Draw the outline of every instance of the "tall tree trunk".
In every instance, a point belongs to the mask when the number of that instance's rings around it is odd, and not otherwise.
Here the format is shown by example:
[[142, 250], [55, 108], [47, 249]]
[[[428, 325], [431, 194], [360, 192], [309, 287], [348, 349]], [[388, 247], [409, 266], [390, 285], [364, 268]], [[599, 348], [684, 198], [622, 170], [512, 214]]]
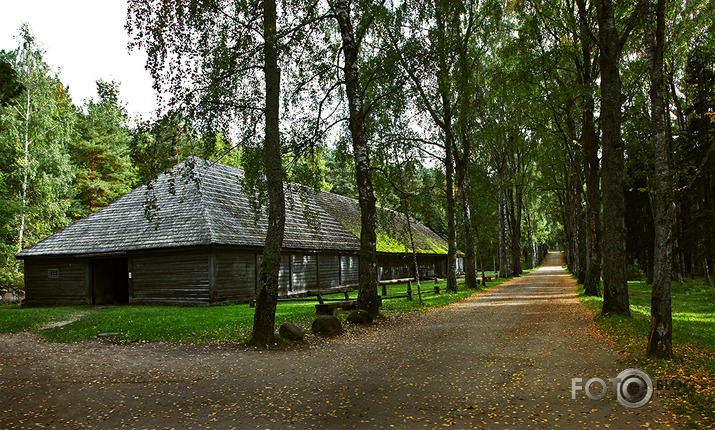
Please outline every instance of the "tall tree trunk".
[[377, 288], [377, 268], [376, 237], [377, 219], [376, 204], [371, 177], [369, 152], [366, 132], [361, 85], [359, 77], [358, 60], [360, 45], [356, 39], [351, 19], [349, 4], [347, 0], [340, 0], [335, 2], [333, 7], [341, 33], [345, 63], [344, 68], [345, 85], [349, 109], [349, 128], [352, 136], [361, 219], [359, 270], [359, 287], [357, 305], [359, 309], [365, 310], [374, 316], [378, 315], [380, 303]]
[[[565, 257], [565, 262], [572, 274], [575, 270], [574, 267], [576, 263], [574, 262], [575, 252], [575, 246], [573, 223], [573, 219], [570, 215], [572, 211], [571, 205], [568, 199], [564, 198], [559, 195], [560, 206], [564, 208], [561, 212], [564, 231], [565, 243], [564, 249]], [[563, 194], [568, 197], [569, 192]]]
[[574, 192], [575, 204], [574, 216], [575, 236], [576, 244], [575, 249], [577, 253], [578, 270], [576, 274], [579, 284], [583, 284], [585, 281], [587, 262], [586, 218], [582, 200], [582, 189], [583, 185], [582, 180], [579, 175]]
[[[416, 249], [415, 247], [411, 221], [410, 219], [408, 205], [405, 198], [402, 199], [403, 213], [405, 216], [412, 253], [412, 257], [413, 271], [417, 286], [418, 298], [420, 305], [423, 304], [421, 288], [421, 280], [419, 271], [419, 267]], [[410, 295], [409, 300], [412, 299]]]
[[[23, 177], [21, 195], [21, 201], [20, 224], [18, 234], [18, 252], [22, 251], [24, 243], [24, 237], [26, 221], [27, 202], [29, 175], [29, 161], [30, 139], [29, 131], [30, 125], [31, 105], [30, 90], [27, 88], [26, 109], [24, 118], [25, 122], [24, 138], [23, 169]], [[14, 271], [19, 272], [20, 263], [18, 259]]]
[[539, 264], [537, 247], [534, 239], [534, 235], [533, 224], [532, 224], [528, 209], [525, 208], [524, 212], [525, 214], [525, 220], [527, 228], [528, 241], [529, 245], [529, 265], [531, 269], [535, 268]]
[[[477, 224], [476, 217], [472, 217], [471, 221], [472, 223], [472, 230], [475, 236], [476, 254], [476, 258], [479, 264], [479, 269], [481, 272], [481, 283], [484, 287], [486, 285], [485, 276], [485, 270], [483, 258], [483, 253], [480, 238], [479, 231], [479, 227]], [[468, 200], [470, 207], [474, 207], [474, 203], [471, 197], [471, 192], [468, 196]]]
[[278, 284], [282, 245], [285, 226], [285, 209], [279, 128], [280, 92], [280, 72], [278, 65], [276, 0], [264, 0], [264, 69], [266, 88], [265, 123], [265, 137], [264, 148], [268, 197], [268, 223], [264, 249], [260, 267], [253, 328], [250, 343], [262, 346], [270, 345], [274, 340], [275, 316], [278, 292]]
[[521, 186], [517, 183], [512, 190], [511, 186], [507, 195], [507, 219], [509, 222], [509, 235], [510, 239], [509, 243], [510, 257], [510, 263], [511, 269], [510, 276], [519, 276], [522, 274], [521, 255], [521, 203], [522, 195]]
[[459, 200], [463, 226], [465, 253], [464, 261], [465, 283], [467, 288], [477, 288], [476, 275], [475, 252], [472, 225], [470, 213], [470, 208], [468, 200], [468, 180], [467, 175], [470, 146], [465, 136], [463, 144], [464, 152], [461, 158], [457, 160], [456, 169], [459, 194]]
[[601, 223], [600, 214], [601, 208], [600, 185], [600, 168], [598, 156], [598, 138], [594, 118], [595, 104], [592, 88], [593, 82], [592, 59], [590, 31], [588, 23], [588, 14], [584, 0], [578, 0], [579, 14], [579, 37], [581, 42], [582, 56], [581, 68], [582, 112], [581, 124], [582, 128], [582, 149], [583, 165], [586, 187], [585, 199], [586, 203], [588, 258], [586, 274], [584, 281], [584, 294], [590, 296], [600, 296], [601, 258], [600, 244], [601, 232]]
[[601, 84], [601, 122], [603, 147], [602, 154], [602, 178], [604, 223], [603, 238], [604, 298], [602, 311], [605, 315], [611, 313], [630, 315], [626, 270], [626, 238], [624, 184], [624, 143], [621, 137], [621, 114], [622, 98], [619, 66], [622, 46], [616, 27], [612, 0], [599, 0], [597, 4], [599, 25]]
[[499, 196], [499, 269], [499, 277], [506, 278], [510, 275], [509, 263], [508, 240], [508, 231], [506, 209], [506, 194], [503, 189], [503, 185], [500, 185]]
[[583, 176], [583, 165], [579, 151], [575, 149], [573, 142], [576, 142], [578, 138], [577, 129], [577, 119], [572, 115], [575, 100], [569, 100], [568, 104], [566, 128], [568, 133], [565, 145], [567, 151], [570, 167], [570, 171], [566, 172], [567, 177], [572, 178], [565, 183], [570, 184], [566, 189], [571, 206], [570, 214], [573, 231], [573, 241], [572, 272], [577, 278], [579, 284], [583, 284], [585, 279], [587, 260], [586, 235], [586, 218], [583, 203], [583, 189], [584, 183]]
[[594, 107], [593, 95], [589, 93], [584, 98], [584, 110], [582, 120], [583, 131], [582, 148], [586, 187], [586, 206], [588, 245], [588, 259], [586, 275], [584, 281], [585, 294], [591, 296], [600, 296], [601, 258], [600, 246], [601, 232], [600, 205], [601, 207], [599, 166], [598, 153], [598, 144], [593, 111]]
[[652, 286], [651, 315], [647, 354], [669, 359], [673, 357], [672, 344], [672, 324], [671, 301], [673, 225], [674, 201], [669, 163], [670, 149], [667, 137], [664, 94], [665, 90], [663, 72], [663, 64], [665, 21], [665, 0], [658, 0], [655, 11], [655, 35], [653, 31], [653, 12], [650, 0], [641, 0], [646, 19], [645, 26], [646, 55], [648, 60], [651, 82], [650, 93], [656, 188], [654, 213], [655, 223], [654, 278]]
[[456, 266], [457, 257], [456, 234], [456, 207], [454, 191], [454, 163], [455, 139], [453, 131], [452, 108], [448, 80], [450, 71], [446, 61], [444, 51], [448, 47], [445, 38], [445, 26], [442, 5], [435, 3], [435, 13], [438, 32], [438, 44], [443, 53], [439, 58], [438, 83], [438, 89], [442, 105], [442, 127], [445, 139], [446, 196], [447, 206], [448, 236], [447, 283], [446, 290], [453, 293], [457, 291]]
[[448, 228], [448, 253], [447, 282], [446, 291], [452, 293], [457, 292], [456, 265], [457, 254], [456, 237], [456, 208], [454, 192], [454, 172], [453, 151], [454, 141], [451, 131], [446, 139], [446, 150], [445, 164], [446, 170], [446, 194], [447, 206]]

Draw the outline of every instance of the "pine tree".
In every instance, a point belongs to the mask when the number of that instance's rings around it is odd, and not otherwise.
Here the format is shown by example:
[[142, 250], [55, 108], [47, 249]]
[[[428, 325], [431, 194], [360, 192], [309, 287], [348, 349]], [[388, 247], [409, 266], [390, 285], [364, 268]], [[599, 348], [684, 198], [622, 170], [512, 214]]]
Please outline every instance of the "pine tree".
[[77, 170], [74, 185], [77, 195], [71, 216], [76, 219], [81, 218], [105, 206], [130, 190], [133, 177], [133, 171], [129, 154], [129, 143], [131, 139], [127, 124], [128, 116], [125, 108], [119, 101], [118, 83], [99, 80], [97, 83], [98, 101], [90, 100], [85, 103], [86, 113], [79, 112], [76, 130], [76, 136], [71, 145], [71, 158]]

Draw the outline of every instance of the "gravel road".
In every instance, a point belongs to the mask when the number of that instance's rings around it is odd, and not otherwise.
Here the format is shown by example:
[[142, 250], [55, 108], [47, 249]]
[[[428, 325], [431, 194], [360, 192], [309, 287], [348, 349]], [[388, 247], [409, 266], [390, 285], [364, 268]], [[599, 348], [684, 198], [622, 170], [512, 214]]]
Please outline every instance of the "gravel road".
[[453, 305], [426, 313], [392, 315], [367, 328], [349, 327], [345, 334], [328, 340], [312, 338], [302, 346], [290, 350], [262, 351], [238, 345], [125, 344], [97, 341], [63, 344], [50, 344], [29, 333], [0, 336], [0, 427], [13, 429], [56, 428], [100, 429], [129, 428], [225, 429], [230, 428], [290, 429], [315, 428], [484, 428], [488, 429], [673, 428], [656, 397], [643, 408], [626, 409], [610, 393], [602, 400], [590, 400], [581, 390], [572, 401], [571, 377], [612, 379], [628, 366], [612, 343], [596, 331], [590, 313], [579, 303], [574, 282], [561, 267], [561, 254], [551, 253], [541, 269]]

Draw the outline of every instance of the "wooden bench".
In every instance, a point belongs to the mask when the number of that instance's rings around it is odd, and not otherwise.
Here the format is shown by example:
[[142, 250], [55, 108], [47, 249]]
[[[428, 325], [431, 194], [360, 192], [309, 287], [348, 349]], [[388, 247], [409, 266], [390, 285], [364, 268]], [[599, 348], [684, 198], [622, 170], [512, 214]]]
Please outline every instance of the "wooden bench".
[[320, 314], [331, 315], [336, 315], [338, 309], [346, 309], [351, 310], [356, 309], [357, 305], [357, 299], [349, 299], [351, 300], [329, 302], [323, 303], [319, 303], [315, 305], [316, 313]]
[[412, 283], [416, 278], [404, 278], [400, 279], [395, 279], [378, 281], [382, 288], [382, 295], [385, 296], [387, 295], [387, 284], [407, 283], [408, 284], [407, 288], [409, 297], [411, 297]]

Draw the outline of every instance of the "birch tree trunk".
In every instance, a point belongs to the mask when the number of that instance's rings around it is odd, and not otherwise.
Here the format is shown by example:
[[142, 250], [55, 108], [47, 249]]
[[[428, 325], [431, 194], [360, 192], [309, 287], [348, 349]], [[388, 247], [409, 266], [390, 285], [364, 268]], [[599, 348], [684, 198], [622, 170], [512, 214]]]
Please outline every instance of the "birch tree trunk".
[[[456, 265], [457, 254], [456, 237], [456, 208], [454, 192], [454, 166], [453, 155], [454, 138], [450, 131], [445, 139], [446, 147], [445, 149], [446, 153], [445, 161], [446, 171], [446, 190], [448, 229], [448, 237], [447, 282], [446, 291], [452, 293], [457, 292]], [[442, 100], [448, 104], [445, 108], [445, 124], [451, 124], [451, 117], [449, 113], [449, 108], [448, 101]]]
[[520, 276], [522, 272], [521, 261], [521, 202], [522, 194], [520, 184], [513, 187], [509, 187], [506, 197], [506, 216], [509, 233], [509, 245], [508, 245], [510, 261], [510, 276]]
[[281, 256], [281, 251], [285, 226], [285, 209], [279, 128], [280, 92], [280, 71], [278, 67], [277, 30], [277, 17], [275, 0], [264, 0], [264, 67], [266, 91], [265, 114], [265, 137], [264, 148], [268, 197], [268, 224], [263, 255], [260, 266], [254, 321], [250, 343], [264, 347], [274, 342], [275, 315], [278, 295], [278, 284]]
[[349, 3], [345, 0], [339, 0], [334, 3], [333, 7], [341, 33], [345, 63], [344, 68], [345, 85], [349, 109], [349, 127], [352, 138], [361, 217], [360, 251], [359, 264], [359, 287], [357, 307], [366, 311], [375, 317], [379, 312], [379, 300], [377, 286], [376, 228], [377, 224], [376, 204], [371, 177], [370, 162], [366, 132], [361, 85], [359, 77], [358, 60], [360, 45], [356, 38], [351, 19]]
[[[18, 252], [22, 251], [24, 243], [24, 234], [26, 221], [27, 201], [29, 174], [30, 129], [31, 101], [30, 90], [29, 87], [26, 91], [26, 107], [23, 118], [25, 123], [24, 134], [24, 141], [23, 164], [22, 168], [23, 172], [23, 177], [21, 191], [21, 202], [20, 223], [18, 231]], [[16, 263], [16, 272], [19, 271], [19, 260]]]

